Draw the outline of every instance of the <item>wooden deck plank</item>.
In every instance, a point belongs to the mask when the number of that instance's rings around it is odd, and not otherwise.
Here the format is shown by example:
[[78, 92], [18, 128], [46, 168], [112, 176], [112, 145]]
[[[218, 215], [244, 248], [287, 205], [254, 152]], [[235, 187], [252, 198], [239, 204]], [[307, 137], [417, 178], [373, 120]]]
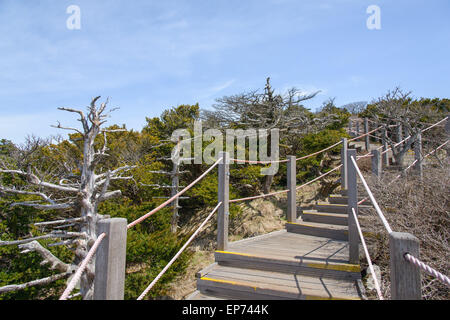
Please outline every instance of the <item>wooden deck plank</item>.
[[346, 297], [351, 298], [359, 298], [355, 283], [352, 281], [348, 281], [336, 279], [319, 278], [315, 277], [258, 270], [242, 269], [233, 267], [219, 266], [206, 275], [203, 279], [207, 281], [212, 281], [218, 283], [228, 284], [229, 286], [246, 287], [252, 288], [256, 291], [261, 290], [271, 291], [283, 296], [283, 292], [290, 295], [310, 295], [319, 297], [330, 298]]
[[278, 253], [274, 252], [270, 252], [270, 254], [267, 250], [261, 249], [249, 248], [249, 250], [243, 251], [231, 251], [242, 254], [246, 254], [276, 259], [290, 261], [298, 261], [296, 262], [305, 261], [331, 262], [340, 263], [348, 263], [348, 254], [344, 255], [338, 255], [333, 252], [328, 254], [320, 255], [310, 255], [302, 253], [290, 252], [286, 252], [288, 251]]
[[347, 242], [299, 234], [289, 233], [277, 235], [273, 237], [261, 239], [260, 241], [254, 242], [231, 243], [227, 251], [271, 257], [290, 260], [298, 260], [302, 258], [319, 259], [331, 259], [345, 263], [348, 259], [348, 246]]
[[271, 244], [265, 245], [249, 245], [245, 247], [235, 248], [229, 248], [228, 251], [250, 254], [261, 254], [265, 256], [272, 256], [283, 257], [287, 259], [295, 258], [296, 257], [324, 259], [329, 259], [340, 260], [344, 261], [348, 260], [348, 246], [336, 247], [316, 246], [312, 247], [308, 246], [305, 246], [294, 248], [281, 247], [277, 245]]

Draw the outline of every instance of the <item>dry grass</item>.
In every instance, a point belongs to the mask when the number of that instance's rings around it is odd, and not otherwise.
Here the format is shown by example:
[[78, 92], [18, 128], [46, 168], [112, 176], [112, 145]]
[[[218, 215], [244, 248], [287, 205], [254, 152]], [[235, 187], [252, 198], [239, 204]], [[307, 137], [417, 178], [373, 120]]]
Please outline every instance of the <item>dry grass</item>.
[[[448, 243], [450, 222], [449, 196], [450, 176], [448, 161], [443, 167], [430, 164], [424, 168], [424, 176], [422, 181], [415, 175], [410, 172], [407, 176], [401, 178], [388, 187], [386, 186], [398, 172], [386, 172], [381, 183], [374, 181], [369, 182], [371, 189], [392, 229], [398, 232], [409, 232], [418, 238], [420, 242], [420, 259], [431, 267], [448, 276], [450, 264]], [[366, 213], [361, 212], [360, 222], [364, 230], [376, 233], [376, 237], [366, 238], [373, 263], [380, 267], [382, 280], [382, 292], [385, 299], [390, 299], [389, 250], [389, 239], [387, 233], [373, 209]], [[421, 272], [422, 282], [422, 293], [423, 299], [432, 300], [446, 300], [450, 298], [448, 287], [426, 273]], [[363, 267], [367, 266], [365, 258], [362, 253], [361, 263]], [[375, 292], [368, 292], [368, 297], [377, 299]]]

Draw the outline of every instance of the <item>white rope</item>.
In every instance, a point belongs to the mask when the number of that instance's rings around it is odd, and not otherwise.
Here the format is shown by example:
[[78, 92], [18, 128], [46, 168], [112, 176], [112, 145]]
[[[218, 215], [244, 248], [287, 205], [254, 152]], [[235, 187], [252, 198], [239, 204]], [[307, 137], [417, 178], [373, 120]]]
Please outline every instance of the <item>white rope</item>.
[[100, 243], [106, 235], [106, 233], [101, 233], [96, 240], [86, 256], [80, 265], [75, 274], [72, 278], [70, 282], [63, 293], [59, 299], [60, 300], [67, 300], [68, 297], [74, 288], [76, 284], [79, 280], [87, 265], [93, 256], [98, 247]]
[[361, 138], [367, 135], [369, 135], [374, 132], [382, 128], [382, 126], [379, 127], [370, 131], [366, 133], [356, 137], [348, 140], [348, 142], [350, 142]]
[[142, 293], [137, 299], [137, 300], [141, 300], [146, 296], [149, 291], [169, 268], [176, 260], [181, 254], [184, 250], [197, 235], [203, 227], [212, 216], [218, 209], [222, 204], [222, 202], [221, 202], [217, 204], [217, 205], [211, 212], [208, 216], [195, 232], [187, 241], [183, 246], [177, 253], [164, 268], [150, 284]]
[[425, 129], [424, 129], [421, 131], [422, 133], [434, 127], [435, 126], [439, 125], [440, 123], [448, 119], [448, 116], [438, 122], [432, 125]]
[[338, 166], [325, 173], [318, 177], [317, 177], [314, 179], [301, 185], [296, 187], [296, 191], [297, 190], [310, 184], [318, 180], [334, 171], [335, 171], [342, 167], [343, 166], [342, 164]]
[[216, 166], [221, 162], [223, 158], [220, 158], [203, 173], [196, 179], [187, 186], [182, 190], [163, 203], [146, 214], [127, 225], [127, 229], [128, 229], [143, 221], [144, 220], [166, 206], [170, 203], [172, 203], [175, 199], [179, 197], [192, 187], [204, 177]]
[[389, 234], [393, 231], [392, 230], [389, 225], [389, 224], [383, 214], [371, 191], [369, 187], [357, 165], [356, 161], [353, 156], [351, 157], [350, 157], [357, 172], [368, 194], [370, 199], [378, 214]]
[[305, 159], [316, 155], [326, 151], [333, 148], [342, 143], [342, 139], [341, 141], [337, 142], [334, 144], [328, 147], [321, 150], [308, 155], [297, 158], [296, 157], [296, 161]]
[[368, 250], [361, 229], [357, 216], [355, 212], [354, 208], [352, 208], [352, 211], [354, 219], [355, 220], [359, 235], [364, 249], [365, 255], [369, 265], [369, 269], [371, 273], [374, 280], [375, 287], [380, 300], [384, 300], [384, 299], [381, 292], [380, 286], [377, 279]]

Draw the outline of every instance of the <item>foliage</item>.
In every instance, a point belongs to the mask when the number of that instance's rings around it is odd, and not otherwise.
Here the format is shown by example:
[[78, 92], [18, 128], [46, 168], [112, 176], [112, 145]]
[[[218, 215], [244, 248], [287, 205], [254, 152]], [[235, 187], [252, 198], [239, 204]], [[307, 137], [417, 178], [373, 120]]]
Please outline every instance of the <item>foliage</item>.
[[[283, 130], [280, 136], [281, 158], [291, 155], [301, 157], [323, 149], [348, 136], [344, 129], [350, 116], [346, 108], [336, 108], [334, 99], [326, 100], [317, 112], [311, 112], [300, 103], [316, 95], [300, 96], [294, 88], [286, 94], [274, 94], [268, 79], [264, 93], [252, 92], [218, 99], [215, 112], [201, 112], [198, 104], [173, 107], [163, 112], [160, 117], [146, 118], [146, 126], [140, 131], [115, 131], [126, 127], [113, 125], [106, 128], [117, 132], [107, 132], [105, 136], [99, 135], [95, 141], [95, 149], [102, 149], [106, 140], [108, 144], [108, 156], [101, 160], [100, 166], [105, 170], [126, 164], [135, 166], [128, 174], [133, 179], [119, 179], [111, 182], [111, 186], [122, 191], [121, 199], [112, 199], [99, 204], [98, 209], [99, 214], [126, 218], [129, 223], [149, 212], [165, 200], [156, 198], [170, 196], [170, 189], [160, 187], [171, 184], [170, 176], [153, 171], [171, 172], [173, 164], [169, 158], [175, 143], [169, 140], [176, 129], [186, 129], [192, 134], [195, 121], [203, 117], [207, 128], [221, 123], [220, 129], [261, 128], [265, 125], [257, 120], [267, 118], [265, 123], [268, 127], [280, 125]], [[127, 270], [125, 288], [125, 299], [136, 299], [164, 267], [187, 240], [187, 236], [171, 232], [172, 209], [170, 205], [128, 230], [127, 239]], [[80, 175], [78, 168], [83, 156], [80, 133], [70, 134], [68, 139], [45, 140], [29, 136], [30, 148], [19, 154], [19, 148], [6, 139], [0, 139], [0, 160], [15, 166], [36, 165], [44, 176], [50, 178], [60, 172], [76, 176]], [[30, 207], [10, 206], [12, 202], [36, 200], [34, 195], [7, 195], [2, 193], [0, 200], [0, 228], [1, 240], [13, 240], [42, 233], [31, 223], [53, 220], [61, 216], [70, 217], [72, 212], [39, 211]], [[0, 286], [25, 282], [55, 274], [45, 265], [41, 265], [41, 259], [36, 253], [20, 254], [16, 247], [0, 247]], [[188, 199], [181, 199], [179, 227], [183, 228], [191, 216], [198, 212], [212, 209], [217, 203], [217, 168], [187, 192]], [[264, 191], [266, 177], [259, 172], [264, 165], [230, 164], [230, 200], [260, 194]], [[331, 169], [339, 155], [342, 146], [338, 145], [324, 153], [297, 162], [297, 183], [303, 183]], [[65, 286], [66, 280], [60, 280], [52, 284], [0, 295], [0, 299], [57, 299]], [[188, 249], [170, 268], [146, 297], [154, 300], [167, 294], [168, 285], [179, 275], [183, 273], [189, 263], [192, 254]], [[402, 102], [403, 108], [429, 108], [441, 117], [449, 111], [450, 99], [422, 99], [417, 100], [407, 99]], [[183, 164], [181, 170], [187, 172], [180, 175], [180, 186], [186, 186], [207, 169], [207, 165]], [[286, 163], [281, 163], [272, 185], [272, 190], [286, 189]], [[63, 246], [50, 247], [50, 251], [64, 261], [71, 262], [74, 252]], [[0, 183], [19, 185], [27, 183], [25, 177], [2, 173]], [[357, 109], [361, 116], [377, 113], [381, 117], [385, 116], [373, 102], [365, 110]], [[230, 204], [230, 218], [241, 213], [238, 205]], [[421, 121], [428, 122], [435, 119], [431, 117], [422, 117]], [[39, 241], [44, 245], [57, 240]], [[203, 140], [202, 150], [210, 143]]]

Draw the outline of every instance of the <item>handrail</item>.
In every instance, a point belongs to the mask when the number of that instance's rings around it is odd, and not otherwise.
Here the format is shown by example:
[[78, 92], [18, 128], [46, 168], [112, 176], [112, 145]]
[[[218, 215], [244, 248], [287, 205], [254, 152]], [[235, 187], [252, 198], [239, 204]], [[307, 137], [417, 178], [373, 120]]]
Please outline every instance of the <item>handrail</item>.
[[230, 158], [230, 161], [240, 162], [252, 164], [261, 164], [278, 163], [282, 163], [290, 161], [288, 159], [280, 160], [247, 160]]
[[424, 129], [421, 131], [422, 133], [434, 127], [435, 126], [436, 126], [442, 122], [448, 119], [448, 116], [443, 119], [432, 125], [425, 129]]
[[[420, 133], [423, 133], [428, 130], [436, 126], [442, 122], [448, 119], [448, 116], [446, 117], [432, 125], [420, 131]], [[393, 147], [397, 147], [399, 145], [412, 137], [413, 136], [409, 135], [407, 137], [393, 145]], [[387, 150], [383, 151], [382, 155], [388, 151], [392, 149], [391, 148], [390, 146]], [[376, 149], [378, 150], [384, 146], [380, 146], [380, 147]]]
[[321, 153], [330, 149], [342, 143], [342, 140], [328, 147], [321, 150], [308, 155], [297, 158], [296, 157], [296, 161], [305, 159]]
[[101, 233], [98, 237], [92, 246], [85, 258], [84, 258], [76, 272], [67, 286], [65, 290], [59, 299], [60, 300], [67, 300], [67, 299], [69, 295], [75, 287], [81, 276], [87, 266], [87, 265], [93, 256], [101, 242], [104, 238], [106, 235], [106, 233]]
[[[440, 149], [447, 144], [450, 140], [447, 140], [447, 141], [436, 148], [424, 156], [420, 159], [422, 161], [424, 159]], [[419, 160], [419, 159], [416, 159], [407, 167], [402, 171], [405, 171], [409, 169], [416, 164]], [[388, 186], [402, 176], [400, 175], [402, 174], [398, 174], [388, 185]]]
[[[269, 160], [265, 161], [253, 160], [249, 160], [230, 158], [230, 161], [240, 162], [252, 164], [259, 164], [280, 163], [284, 163], [289, 161], [288, 159], [278, 160]], [[318, 151], [298, 158], [296, 158], [296, 161], [305, 159], [316, 155], [326, 151], [333, 148], [342, 143], [342, 139], [341, 141], [337, 142], [334, 144]], [[382, 126], [379, 127], [361, 135], [357, 137], [348, 140], [348, 142], [355, 141], [353, 140], [359, 139], [376, 131], [382, 128]]]
[[357, 160], [364, 158], [371, 157], [373, 156], [373, 154], [369, 152], [370, 153], [363, 154], [365, 155], [357, 156]]
[[[231, 203], [256, 199], [265, 197], [272, 196], [279, 194], [286, 193], [290, 191], [291, 190], [288, 189], [284, 190], [271, 193], [260, 195], [242, 198], [237, 199], [233, 199], [229, 201]], [[342, 164], [338, 166], [317, 177], [310, 181], [306, 182], [306, 183], [296, 187], [296, 191], [297, 190], [318, 180], [329, 174], [334, 171], [342, 167]]]
[[[422, 160], [429, 156], [440, 149], [447, 144], [450, 140], [447, 140], [447, 141], [436, 148], [421, 158], [421, 160]], [[405, 172], [408, 170], [418, 162], [418, 159], [415, 159], [410, 165], [404, 169], [403, 168], [403, 172]], [[402, 173], [398, 175], [392, 180], [386, 185], [389, 186], [397, 180], [402, 176]], [[367, 197], [358, 202], [358, 206], [359, 205], [370, 199]]]
[[176, 260], [190, 243], [197, 235], [199, 232], [207, 222], [218, 209], [222, 204], [222, 202], [219, 202], [216, 207], [215, 207], [204, 221], [194, 233], [177, 253], [169, 262], [150, 284], [142, 293], [137, 299], [138, 300], [142, 300], [147, 294], [154, 285], [162, 276]]
[[390, 228], [389, 224], [383, 214], [371, 191], [359, 168], [354, 157], [350, 157], [355, 169], [359, 176], [371, 200], [372, 204], [375, 208], [377, 213], [382, 221], [389, 234], [392, 233], [392, 229]]
[[131, 228], [132, 227], [141, 222], [158, 211], [163, 208], [170, 203], [183, 194], [209, 173], [212, 169], [218, 165], [223, 159], [224, 158], [220, 158], [201, 175], [182, 190], [154, 209], [127, 225], [127, 229]]
[[350, 142], [361, 138], [367, 135], [369, 135], [374, 132], [382, 128], [382, 126], [379, 126], [379, 127], [368, 132], [364, 134], [357, 137], [355, 137], [351, 139], [348, 140], [348, 142]]
[[380, 286], [377, 279], [368, 250], [360, 225], [355, 212], [355, 210], [352, 206], [352, 212], [357, 228], [365, 254], [367, 260], [369, 265], [369, 269], [371, 273], [374, 280], [375, 287], [380, 300], [384, 300], [383, 295], [382, 297]]
[[232, 203], [237, 202], [250, 200], [267, 197], [269, 196], [273, 196], [275, 195], [289, 192], [289, 189], [287, 189], [285, 190], [279, 191], [271, 193], [261, 195], [253, 196], [242, 198], [229, 200], [229, 203]]
[[448, 286], [450, 286], [450, 278], [441, 273], [427, 265], [421, 261], [417, 258], [413, 256], [408, 253], [407, 253], [403, 256], [406, 260], [429, 274], [434, 277]]
[[325, 173], [318, 177], [310, 181], [309, 181], [302, 185], [296, 187], [296, 191], [297, 190], [314, 182], [327, 175], [336, 170], [337, 170], [343, 166], [342, 164], [338, 166]]

